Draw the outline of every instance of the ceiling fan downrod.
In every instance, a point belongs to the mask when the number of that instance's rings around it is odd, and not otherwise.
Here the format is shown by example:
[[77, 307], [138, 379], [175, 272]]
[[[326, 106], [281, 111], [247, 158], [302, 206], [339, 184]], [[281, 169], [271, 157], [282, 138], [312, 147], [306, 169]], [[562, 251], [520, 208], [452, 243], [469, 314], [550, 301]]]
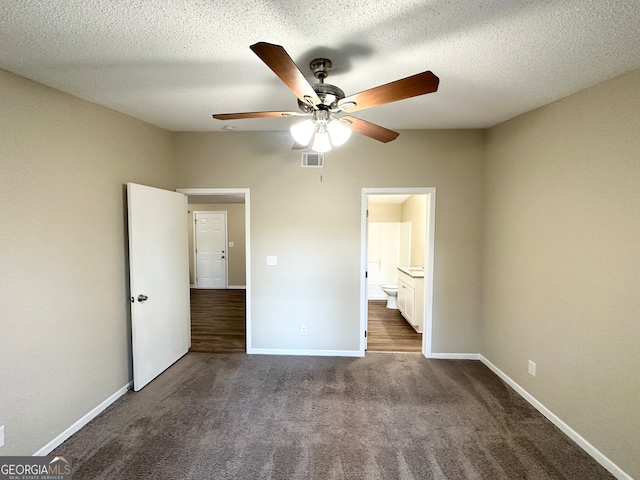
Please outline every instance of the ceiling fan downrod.
[[332, 68], [332, 63], [329, 59], [323, 58], [316, 58], [310, 62], [310, 68], [315, 78], [319, 80], [319, 83], [324, 83], [324, 79], [329, 76], [329, 72]]

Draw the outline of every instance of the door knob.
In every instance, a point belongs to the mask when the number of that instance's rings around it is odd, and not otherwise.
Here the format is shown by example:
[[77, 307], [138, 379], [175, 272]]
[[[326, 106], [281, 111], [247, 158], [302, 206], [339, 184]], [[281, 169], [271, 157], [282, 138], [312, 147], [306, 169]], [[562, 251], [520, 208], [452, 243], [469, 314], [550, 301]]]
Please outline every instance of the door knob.
[[141, 303], [147, 300], [149, 298], [146, 295], [140, 294], [137, 299]]

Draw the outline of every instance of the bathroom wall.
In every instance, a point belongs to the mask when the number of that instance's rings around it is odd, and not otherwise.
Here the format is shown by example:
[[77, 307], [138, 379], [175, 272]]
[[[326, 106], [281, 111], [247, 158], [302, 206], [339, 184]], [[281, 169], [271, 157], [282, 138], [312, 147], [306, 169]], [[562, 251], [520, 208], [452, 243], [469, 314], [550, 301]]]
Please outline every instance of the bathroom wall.
[[410, 258], [410, 226], [408, 222], [402, 223], [402, 204], [368, 203], [368, 285], [367, 298], [371, 300], [375, 299], [382, 300], [387, 298], [381, 287], [384, 284], [397, 284], [397, 266], [409, 266]]
[[[397, 284], [397, 268], [401, 263], [406, 264], [410, 253], [408, 248], [401, 249], [401, 245], [407, 245], [409, 240], [409, 225], [398, 222], [368, 222], [368, 299], [386, 299], [386, 295], [380, 286], [384, 284]], [[402, 252], [406, 258], [401, 262], [400, 257]]]
[[401, 221], [411, 223], [411, 243], [410, 266], [419, 267], [425, 267], [425, 257], [424, 259], [426, 236], [426, 195], [412, 195], [401, 206]]
[[368, 203], [368, 213], [369, 211], [368, 220], [370, 222], [398, 222], [402, 221], [402, 204], [397, 204]]

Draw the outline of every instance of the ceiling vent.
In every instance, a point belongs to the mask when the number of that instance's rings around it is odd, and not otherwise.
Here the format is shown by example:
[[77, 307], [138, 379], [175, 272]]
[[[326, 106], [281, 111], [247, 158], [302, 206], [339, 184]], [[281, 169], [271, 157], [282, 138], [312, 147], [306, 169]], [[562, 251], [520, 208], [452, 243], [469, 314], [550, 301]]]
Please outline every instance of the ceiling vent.
[[322, 168], [324, 163], [324, 157], [323, 153], [307, 152], [301, 153], [301, 166], [309, 168]]

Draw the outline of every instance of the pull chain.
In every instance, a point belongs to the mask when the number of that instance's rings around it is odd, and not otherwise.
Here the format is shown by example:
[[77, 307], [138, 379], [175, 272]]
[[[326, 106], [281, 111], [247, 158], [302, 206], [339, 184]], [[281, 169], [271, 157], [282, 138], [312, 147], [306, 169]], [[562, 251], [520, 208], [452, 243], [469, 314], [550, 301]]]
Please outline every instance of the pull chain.
[[320, 172], [320, 181], [322, 184], [323, 178], [323, 167], [321, 167]]

